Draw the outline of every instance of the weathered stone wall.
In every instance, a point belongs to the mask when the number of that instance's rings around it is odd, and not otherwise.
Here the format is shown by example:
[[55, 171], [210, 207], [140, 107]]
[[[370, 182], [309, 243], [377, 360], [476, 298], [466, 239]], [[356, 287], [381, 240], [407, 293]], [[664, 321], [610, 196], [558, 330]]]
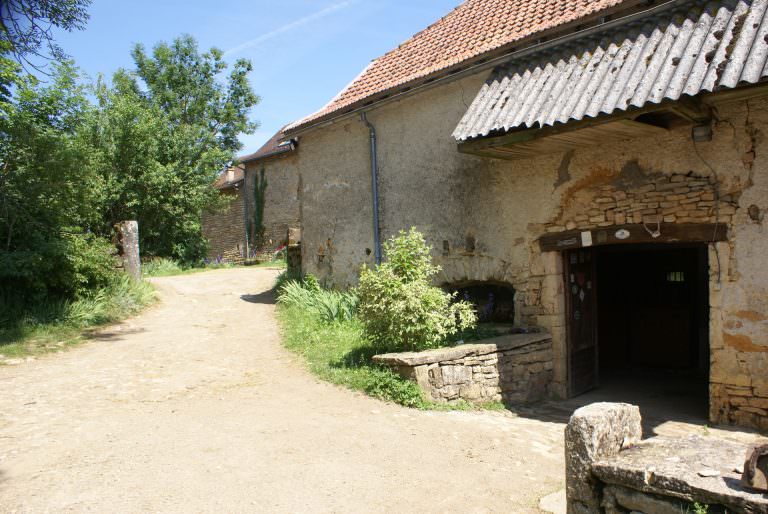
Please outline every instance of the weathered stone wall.
[[568, 514], [626, 514], [633, 512], [652, 514], [675, 514], [692, 511], [695, 503], [706, 506], [711, 513], [749, 513], [768, 512], [768, 497], [741, 484], [741, 471], [749, 446], [730, 441], [694, 436], [683, 438], [654, 437], [643, 441], [640, 412], [636, 406], [613, 403], [596, 403], [576, 410], [570, 419], [565, 431], [566, 493]]
[[259, 172], [263, 167], [267, 183], [264, 210], [264, 247], [257, 250], [273, 250], [286, 243], [288, 229], [299, 227], [299, 198], [300, 176], [296, 165], [298, 160], [291, 154], [262, 161], [246, 163], [244, 192], [249, 214], [254, 212], [253, 188]]
[[202, 229], [203, 235], [209, 242], [208, 258], [212, 260], [219, 259], [229, 262], [241, 262], [246, 254], [243, 196], [242, 191], [237, 189], [228, 189], [221, 192], [228, 204], [223, 210], [203, 213], [202, 222]]
[[[719, 220], [729, 224], [729, 241], [710, 245], [711, 420], [768, 427], [768, 266], [764, 266], [768, 245], [763, 213], [768, 209], [768, 148], [763, 133], [768, 121], [768, 100], [756, 99], [716, 105], [712, 142], [692, 143], [689, 126], [672, 129], [667, 134], [516, 161], [504, 161], [459, 154], [451, 133], [486, 76], [479, 74], [371, 109], [367, 117], [378, 129], [381, 232], [383, 239], [414, 225], [425, 234], [443, 271], [436, 283], [490, 281], [511, 284], [516, 291], [516, 324], [545, 326], [552, 334], [554, 358], [553, 394], [567, 395], [565, 312], [561, 254], [540, 251], [537, 238], [549, 232], [661, 220], [663, 224]], [[301, 135], [298, 157], [302, 186], [303, 269], [342, 285], [355, 283], [361, 263], [373, 264], [372, 218], [368, 131], [358, 119], [350, 118]]]
[[427, 399], [437, 402], [451, 402], [462, 400], [478, 403], [500, 401], [511, 403], [530, 403], [547, 397], [552, 379], [553, 366], [550, 335], [543, 333], [505, 335], [471, 344], [418, 352], [386, 354], [374, 357], [374, 361], [390, 366], [404, 376], [413, 379], [418, 383]]

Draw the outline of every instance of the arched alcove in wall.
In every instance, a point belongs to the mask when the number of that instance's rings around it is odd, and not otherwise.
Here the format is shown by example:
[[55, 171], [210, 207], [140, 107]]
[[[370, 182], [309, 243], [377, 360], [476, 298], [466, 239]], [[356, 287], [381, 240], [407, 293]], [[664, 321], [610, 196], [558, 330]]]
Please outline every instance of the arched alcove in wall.
[[475, 305], [480, 323], [513, 324], [515, 320], [515, 289], [511, 284], [492, 281], [469, 281], [457, 283], [444, 284], [443, 289], [456, 294], [456, 299], [467, 301]]

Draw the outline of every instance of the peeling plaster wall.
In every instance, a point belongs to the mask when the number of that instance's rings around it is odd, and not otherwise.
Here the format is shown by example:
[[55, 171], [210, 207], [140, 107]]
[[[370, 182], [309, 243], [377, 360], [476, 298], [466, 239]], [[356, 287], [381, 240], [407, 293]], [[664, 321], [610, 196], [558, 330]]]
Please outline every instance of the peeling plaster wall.
[[[619, 191], [656, 191], [659, 183], [685, 182], [697, 196], [695, 210], [686, 204], [670, 205], [668, 195], [676, 195], [679, 204], [688, 193], [676, 193], [673, 185], [657, 199], [642, 198], [647, 205], [630, 214], [637, 224], [656, 212], [670, 223], [719, 220], [731, 224], [729, 242], [710, 247], [711, 303], [711, 419], [768, 428], [768, 323], [765, 318], [768, 311], [768, 238], [763, 217], [768, 207], [768, 151], [763, 133], [768, 121], [768, 102], [762, 98], [718, 105], [713, 141], [697, 144], [701, 160], [690, 139], [690, 127], [681, 127], [661, 136], [517, 161], [495, 160], [460, 154], [450, 134], [486, 77], [482, 73], [375, 108], [367, 114], [378, 133], [382, 240], [413, 225], [424, 233], [442, 270], [438, 283], [494, 280], [515, 287], [517, 324], [543, 326], [552, 333], [555, 358], [553, 392], [564, 397], [567, 381], [562, 260], [557, 252], [540, 253], [536, 238], [549, 231], [605, 226], [628, 220], [609, 213], [622, 198], [603, 203], [596, 200]], [[298, 159], [301, 182], [303, 269], [340, 286], [355, 284], [360, 264], [373, 264], [372, 218], [368, 131], [358, 119], [347, 119], [301, 135]], [[709, 196], [717, 182], [720, 204]], [[718, 280], [717, 258], [722, 269]]]

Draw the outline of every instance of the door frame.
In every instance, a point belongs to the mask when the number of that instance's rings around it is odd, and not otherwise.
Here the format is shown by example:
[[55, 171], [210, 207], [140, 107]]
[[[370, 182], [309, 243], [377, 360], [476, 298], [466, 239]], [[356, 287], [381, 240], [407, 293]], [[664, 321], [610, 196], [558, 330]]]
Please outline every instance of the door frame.
[[[599, 386], [599, 359], [598, 322], [597, 300], [598, 288], [596, 277], [596, 253], [593, 247], [583, 247], [577, 249], [561, 252], [563, 261], [565, 305], [566, 352], [567, 380], [567, 394], [569, 398], [582, 394]], [[591, 309], [593, 317], [592, 332], [592, 338], [594, 350], [593, 375], [594, 379], [593, 384], [586, 389], [576, 391], [575, 378], [573, 359], [575, 345], [572, 324], [574, 309], [574, 296], [571, 292], [571, 285], [570, 276], [573, 268], [569, 257], [580, 252], [587, 252], [590, 256], [592, 298], [593, 308]]]
[[[570, 292], [570, 280], [571, 265], [569, 257], [574, 251], [589, 251], [591, 255], [595, 309], [593, 309], [594, 314], [593, 337], [595, 348], [595, 368], [594, 373], [595, 381], [594, 388], [599, 387], [599, 313], [597, 307], [599, 291], [599, 284], [597, 277], [598, 248], [603, 245], [588, 246], [581, 246], [575, 249], [569, 249], [558, 252], [562, 263], [562, 270], [563, 290], [565, 305], [565, 328], [566, 386], [568, 399], [581, 394], [587, 391], [574, 392], [574, 378], [572, 357], [573, 353], [573, 337], [571, 323], [573, 308], [573, 296]], [[672, 243], [660, 240], [660, 246], [683, 248], [702, 248], [699, 274], [696, 278], [699, 283], [699, 294], [703, 296], [699, 300], [705, 305], [701, 314], [707, 327], [699, 327], [698, 331], [704, 329], [704, 333], [698, 337], [706, 337], [706, 357], [708, 361], [711, 357], [712, 333], [711, 303], [712, 297], [711, 285], [709, 248], [713, 241], [679, 241]], [[706, 362], [707, 382], [711, 384], [711, 362]], [[650, 244], [638, 243], [634, 246], [649, 248]], [[708, 405], [711, 400], [711, 392], [707, 399]], [[627, 252], [633, 249], [624, 247]]]

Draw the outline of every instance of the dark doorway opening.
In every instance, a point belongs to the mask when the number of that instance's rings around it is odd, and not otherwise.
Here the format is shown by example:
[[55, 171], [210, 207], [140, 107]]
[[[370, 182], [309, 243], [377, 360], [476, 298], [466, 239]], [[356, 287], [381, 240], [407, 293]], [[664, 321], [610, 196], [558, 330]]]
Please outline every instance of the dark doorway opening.
[[[649, 415], [706, 419], [708, 410], [709, 338], [708, 266], [706, 245], [680, 245], [661, 244], [609, 246], [578, 250], [593, 254], [587, 259], [568, 257], [575, 279], [569, 300], [572, 388], [572, 395], [594, 388], [586, 397], [639, 404]], [[574, 351], [574, 335], [580, 348], [585, 348], [587, 336], [574, 334], [574, 327], [595, 340], [593, 352]], [[583, 296], [579, 279], [579, 273], [593, 276], [593, 285], [589, 282], [583, 287], [594, 286], [594, 295]], [[593, 381], [590, 385], [583, 355], [594, 355]], [[580, 260], [593, 263], [586, 271]], [[591, 300], [591, 308], [584, 305]]]

